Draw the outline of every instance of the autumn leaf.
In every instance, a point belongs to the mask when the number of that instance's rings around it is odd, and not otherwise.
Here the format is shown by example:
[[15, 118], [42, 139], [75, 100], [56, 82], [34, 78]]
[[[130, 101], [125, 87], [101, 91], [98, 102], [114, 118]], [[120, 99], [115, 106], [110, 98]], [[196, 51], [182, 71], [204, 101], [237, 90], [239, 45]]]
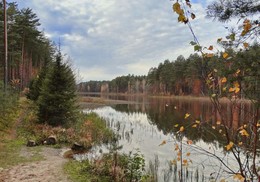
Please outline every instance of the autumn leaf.
[[235, 88], [229, 88], [229, 92], [231, 92], [235, 91]]
[[244, 129], [242, 129], [239, 133], [242, 135], [240, 136], [244, 136], [248, 137], [249, 136], [248, 132]]
[[233, 146], [234, 144], [231, 140], [228, 145], [225, 146], [227, 150], [230, 150]]
[[211, 128], [215, 130], [217, 128], [215, 126], [211, 126], [213, 127]]
[[240, 174], [235, 174], [233, 177], [233, 178], [241, 181], [241, 182], [245, 180], [245, 178]]
[[178, 158], [179, 157], [181, 156], [181, 152], [179, 151], [177, 154]]
[[175, 128], [179, 126], [179, 124], [175, 124], [174, 126]]
[[219, 125], [221, 124], [221, 121], [217, 121], [216, 124]]
[[213, 45], [209, 46], [208, 50], [213, 50], [213, 46], [211, 46]]
[[163, 140], [161, 144], [159, 146], [165, 145], [166, 144], [166, 140]]
[[260, 127], [260, 123], [256, 123], [258, 124], [255, 126]]
[[200, 124], [200, 121], [199, 120], [195, 120], [195, 121], [196, 124]]
[[240, 147], [243, 143], [244, 142], [239, 142], [238, 144]]
[[190, 156], [190, 152], [189, 151], [186, 155], [186, 156]]
[[227, 78], [225, 77], [224, 76], [221, 80], [221, 83], [226, 83], [227, 82]]
[[180, 4], [177, 2], [173, 4], [173, 11], [177, 13], [178, 14], [180, 14], [181, 11]]
[[191, 128], [196, 128], [197, 126], [197, 124], [195, 124], [191, 126], [193, 127]]
[[220, 182], [226, 182], [225, 179], [221, 179]]
[[250, 47], [249, 46], [249, 44], [245, 42], [244, 41], [243, 46], [246, 48]]
[[179, 132], [183, 132], [184, 131], [184, 127], [182, 125], [179, 130]]
[[240, 88], [236, 87], [235, 89], [235, 93], [238, 93], [240, 90]]
[[183, 165], [187, 165], [188, 163], [188, 162], [185, 158], [183, 161]]
[[246, 19], [245, 20], [243, 23], [243, 30], [241, 34], [241, 36], [243, 36], [247, 34], [250, 30], [252, 26], [250, 20]]
[[225, 59], [229, 56], [228, 53], [224, 52], [226, 53], [223, 53], [223, 58]]
[[186, 113], [184, 119], [186, 119], [191, 115], [189, 113]]

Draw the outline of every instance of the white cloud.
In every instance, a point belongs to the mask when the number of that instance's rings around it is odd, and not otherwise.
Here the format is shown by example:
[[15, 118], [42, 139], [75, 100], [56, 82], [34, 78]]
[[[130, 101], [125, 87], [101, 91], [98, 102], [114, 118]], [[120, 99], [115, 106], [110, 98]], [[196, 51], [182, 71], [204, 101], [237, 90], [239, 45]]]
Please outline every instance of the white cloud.
[[[102, 80], [112, 79], [117, 76], [131, 74], [147, 74], [148, 70], [166, 59], [173, 60], [179, 55], [187, 56], [191, 54], [193, 49], [188, 43], [193, 40], [193, 38], [188, 26], [177, 22], [177, 16], [172, 11], [172, 1], [158, 0], [133, 0], [129, 1], [117, 0], [89, 0], [73, 1], [65, 0], [61, 1], [47, 0], [30, 0], [32, 1], [17, 0], [18, 4], [26, 7], [30, 7], [37, 14], [48, 37], [55, 41], [61, 40], [62, 50], [74, 59], [74, 67], [78, 67], [82, 76], [84, 81], [97, 79]], [[214, 43], [218, 37], [225, 35], [223, 25], [205, 18], [205, 12], [204, 7], [200, 4], [192, 4], [197, 17], [192, 23], [194, 31], [198, 37], [202, 44], [210, 45]]]

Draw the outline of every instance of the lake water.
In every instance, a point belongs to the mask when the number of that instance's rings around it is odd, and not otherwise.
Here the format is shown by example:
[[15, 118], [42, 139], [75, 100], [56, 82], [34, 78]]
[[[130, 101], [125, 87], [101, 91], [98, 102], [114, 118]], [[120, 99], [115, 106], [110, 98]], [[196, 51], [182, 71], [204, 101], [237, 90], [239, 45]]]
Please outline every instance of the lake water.
[[[104, 106], [93, 109], [85, 109], [86, 112], [95, 112], [106, 121], [107, 125], [120, 135], [119, 145], [123, 146], [122, 152], [126, 153], [133, 151], [140, 150], [146, 160], [147, 169], [154, 170], [151, 164], [158, 164], [158, 171], [155, 170], [158, 176], [158, 181], [178, 181], [178, 175], [181, 169], [184, 175], [185, 181], [209, 181], [210, 178], [225, 179], [233, 182], [233, 176], [225, 172], [231, 170], [238, 171], [238, 166], [233, 156], [227, 152], [224, 148], [227, 144], [223, 139], [219, 125], [220, 119], [219, 115], [209, 101], [202, 100], [153, 98], [143, 97], [131, 97], [117, 96], [110, 99], [130, 100], [132, 104], [121, 104], [110, 106]], [[229, 104], [222, 104], [226, 111], [225, 116], [228, 122], [227, 125], [236, 130], [250, 120], [250, 114], [252, 109], [251, 105], [244, 103], [235, 108]], [[181, 125], [184, 129], [184, 132], [179, 132]]]

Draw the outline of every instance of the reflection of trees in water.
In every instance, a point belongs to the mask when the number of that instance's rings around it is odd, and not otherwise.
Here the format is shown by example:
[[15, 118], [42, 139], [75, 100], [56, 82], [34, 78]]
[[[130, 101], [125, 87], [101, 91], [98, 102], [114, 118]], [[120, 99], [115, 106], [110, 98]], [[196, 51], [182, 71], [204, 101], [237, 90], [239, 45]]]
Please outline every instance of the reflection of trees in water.
[[[224, 130], [219, 123], [221, 119], [220, 115], [210, 102], [197, 100], [193, 101], [188, 100], [166, 99], [150, 98], [148, 102], [144, 99], [139, 99], [137, 104], [125, 104], [113, 106], [117, 111], [129, 113], [146, 113], [148, 119], [152, 125], [156, 125], [159, 131], [162, 131], [165, 135], [170, 133], [175, 135], [178, 130], [178, 128], [173, 127], [178, 124], [184, 126], [185, 130], [183, 135], [195, 143], [201, 139], [206, 143], [215, 144], [219, 144], [215, 147], [222, 147], [226, 145], [226, 139], [223, 135], [222, 131]], [[242, 102], [234, 104], [229, 102], [230, 103], [223, 103], [222, 106], [224, 113], [225, 121], [229, 122], [220, 124], [225, 124], [229, 128], [233, 129], [234, 133], [235, 133], [239, 126], [250, 122], [252, 115], [251, 115], [253, 107], [248, 103]], [[196, 128], [192, 128], [192, 124], [196, 121], [194, 120], [198, 120], [202, 123]], [[192, 114], [190, 118], [184, 119], [186, 113]], [[137, 100], [133, 96], [130, 100]], [[246, 141], [246, 137], [244, 140]]]

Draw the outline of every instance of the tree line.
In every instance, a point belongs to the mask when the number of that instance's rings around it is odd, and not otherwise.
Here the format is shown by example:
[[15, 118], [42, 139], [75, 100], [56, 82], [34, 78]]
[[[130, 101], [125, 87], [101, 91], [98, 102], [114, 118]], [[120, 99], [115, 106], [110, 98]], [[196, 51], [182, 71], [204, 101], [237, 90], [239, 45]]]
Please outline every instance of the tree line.
[[[83, 82], [78, 85], [79, 92], [94, 92], [117, 93], [125, 93], [132, 94], [141, 93], [159, 95], [192, 95], [199, 96], [208, 95], [211, 89], [208, 88], [207, 81], [205, 78], [210, 79], [208, 76], [212, 70], [215, 70], [220, 76], [214, 81], [216, 85], [221, 82], [224, 77], [226, 78], [231, 77], [239, 72], [239, 80], [241, 87], [239, 94], [242, 97], [246, 98], [259, 99], [260, 86], [259, 82], [260, 78], [260, 74], [259, 70], [260, 66], [260, 45], [255, 42], [252, 46], [248, 46], [246, 50], [235, 49], [227, 47], [225, 51], [229, 54], [229, 59], [223, 58], [222, 53], [217, 54], [211, 57], [206, 57], [197, 53], [191, 55], [187, 58], [181, 55], [174, 60], [166, 60], [160, 63], [157, 67], [151, 67], [147, 74], [148, 75], [140, 76], [129, 75], [125, 76], [120, 76], [110, 81], [95, 81]], [[219, 94], [223, 94], [223, 87], [217, 87]], [[230, 84], [232, 84], [233, 79], [230, 79]]]

